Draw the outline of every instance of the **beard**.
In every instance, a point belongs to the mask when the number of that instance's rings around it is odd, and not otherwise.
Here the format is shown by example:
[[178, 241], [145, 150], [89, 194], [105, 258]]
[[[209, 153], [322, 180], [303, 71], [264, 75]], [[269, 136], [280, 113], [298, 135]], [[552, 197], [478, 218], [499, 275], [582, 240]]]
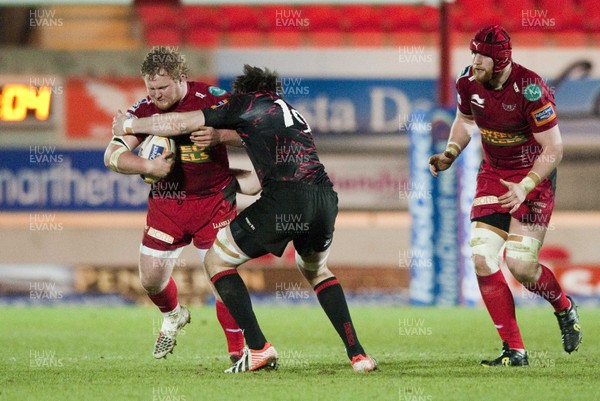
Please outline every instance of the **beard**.
[[481, 69], [480, 69], [473, 67], [473, 75], [476, 81], [483, 84], [487, 83], [494, 78], [494, 74], [493, 71], [488, 71]]

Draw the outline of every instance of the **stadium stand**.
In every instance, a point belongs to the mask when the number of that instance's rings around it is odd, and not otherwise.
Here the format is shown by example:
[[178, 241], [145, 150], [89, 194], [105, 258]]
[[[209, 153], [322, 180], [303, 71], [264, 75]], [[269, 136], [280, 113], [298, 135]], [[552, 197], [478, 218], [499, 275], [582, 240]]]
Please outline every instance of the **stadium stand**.
[[[133, 10], [123, 6], [95, 6], [91, 13], [90, 6], [60, 6], [55, 9], [66, 21], [60, 29], [40, 30], [37, 42], [43, 47], [72, 49], [89, 48], [130, 48], [143, 43], [147, 45], [181, 45], [199, 48], [272, 46], [289, 47], [311, 46], [315, 47], [429, 45], [434, 46], [438, 43], [439, 10], [435, 7], [421, 3], [409, 5], [403, 4], [306, 4], [184, 5], [178, 0], [135, 0]], [[600, 10], [596, 0], [573, 0], [567, 4], [553, 0], [507, 0], [500, 2], [489, 0], [458, 0], [449, 7], [453, 45], [465, 44], [479, 27], [491, 23], [502, 23], [512, 35], [515, 43], [527, 46], [594, 46], [600, 38]]]
[[[68, 50], [103, 49], [128, 49], [139, 47], [140, 43], [135, 32], [134, 16], [130, 7], [117, 5], [89, 5], [69, 6], [55, 6], [51, 9], [41, 9], [37, 11], [43, 14], [46, 10], [48, 16], [39, 18], [40, 25], [31, 30], [35, 37], [34, 42], [42, 48]], [[32, 26], [31, 17], [27, 22]], [[51, 25], [47, 30], [44, 24]]]

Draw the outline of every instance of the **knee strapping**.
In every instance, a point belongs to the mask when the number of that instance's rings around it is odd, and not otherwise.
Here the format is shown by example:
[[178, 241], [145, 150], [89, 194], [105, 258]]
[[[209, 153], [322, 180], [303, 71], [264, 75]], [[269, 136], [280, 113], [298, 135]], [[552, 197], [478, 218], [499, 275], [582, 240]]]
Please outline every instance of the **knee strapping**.
[[494, 273], [500, 270], [499, 261], [499, 254], [505, 241], [503, 237], [491, 230], [479, 227], [476, 227], [476, 223], [474, 221], [471, 226], [471, 232], [469, 244], [471, 248], [473, 257], [477, 255], [482, 256], [492, 273]]
[[153, 249], [143, 245], [140, 245], [140, 252], [141, 254], [157, 258], [170, 259], [174, 259], [178, 258], [183, 250], [183, 247], [178, 248], [173, 250], [164, 251], [158, 250]]
[[251, 259], [244, 253], [238, 250], [229, 238], [227, 234], [227, 226], [219, 230], [216, 237], [215, 241], [212, 247], [216, 253], [224, 261], [235, 265], [239, 265]]
[[537, 263], [539, 254], [542, 244], [542, 242], [535, 238], [527, 236], [511, 235], [506, 243], [506, 257], [526, 262]]
[[296, 252], [295, 254], [295, 258], [297, 266], [301, 269], [308, 271], [320, 273], [324, 269], [327, 267], [327, 261], [328, 251], [323, 256], [323, 253], [319, 254], [320, 256], [313, 261], [308, 261], [304, 259]]

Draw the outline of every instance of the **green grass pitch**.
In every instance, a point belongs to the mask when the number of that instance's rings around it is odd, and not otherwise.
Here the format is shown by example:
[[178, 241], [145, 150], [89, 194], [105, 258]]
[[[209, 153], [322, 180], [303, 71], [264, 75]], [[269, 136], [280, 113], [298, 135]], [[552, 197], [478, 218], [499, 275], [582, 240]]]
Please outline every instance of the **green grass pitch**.
[[318, 306], [257, 306], [256, 313], [268, 340], [274, 344], [280, 355], [280, 367], [278, 371], [231, 375], [221, 373], [228, 365], [225, 341], [212, 307], [191, 308], [193, 321], [180, 336], [174, 352], [165, 360], [154, 360], [150, 354], [161, 319], [157, 310], [149, 307], [5, 307], [0, 309], [0, 400], [179, 400], [391, 400], [396, 401], [473, 400], [598, 400], [600, 391], [600, 334], [600, 309], [580, 307], [584, 341], [579, 351], [569, 355], [562, 350], [558, 326], [550, 307], [518, 308], [518, 315], [523, 336], [530, 355], [530, 368], [483, 368], [477, 364], [480, 359], [498, 356], [501, 345], [490, 319], [484, 309], [357, 306], [351, 304], [351, 310], [360, 339], [367, 351], [380, 362], [380, 371], [367, 374], [354, 374], [346, 357], [340, 340]]

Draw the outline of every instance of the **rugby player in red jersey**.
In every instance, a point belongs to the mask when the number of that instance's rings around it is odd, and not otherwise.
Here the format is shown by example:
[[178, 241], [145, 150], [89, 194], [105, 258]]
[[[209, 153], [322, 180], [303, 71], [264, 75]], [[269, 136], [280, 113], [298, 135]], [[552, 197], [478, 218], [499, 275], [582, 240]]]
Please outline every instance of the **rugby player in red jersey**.
[[445, 151], [432, 156], [429, 161], [431, 173], [436, 177], [439, 172], [449, 168], [469, 142], [473, 131], [478, 128], [482, 137], [483, 159], [477, 178], [476, 192], [471, 212], [471, 229], [470, 244], [478, 282], [483, 301], [503, 342], [502, 354], [496, 359], [480, 361], [483, 366], [528, 366], [528, 359], [516, 319], [514, 300], [499, 265], [500, 253], [504, 246], [506, 265], [515, 278], [528, 290], [546, 299], [554, 308], [561, 332], [563, 348], [568, 354], [577, 349], [581, 341], [581, 330], [574, 301], [564, 293], [552, 272], [537, 260], [547, 230], [554, 205], [556, 169], [562, 158], [563, 149], [552, 92], [537, 74], [512, 61], [510, 36], [500, 25], [482, 28], [469, 43], [473, 58], [472, 64], [464, 69], [457, 80], [458, 108]]
[[[191, 242], [197, 248], [202, 260], [212, 244], [219, 228], [229, 223], [236, 215], [236, 181], [230, 170], [225, 143], [239, 143], [239, 138], [234, 131], [211, 131], [209, 136], [220, 138], [223, 143], [214, 146], [200, 147], [192, 143], [189, 136], [181, 136], [174, 138], [176, 145], [175, 158], [170, 151], [151, 161], [140, 157], [133, 152], [148, 135], [142, 134], [118, 138], [114, 137], [106, 149], [104, 159], [106, 166], [117, 172], [125, 174], [142, 174], [158, 179], [152, 185], [149, 195], [147, 218], [140, 250], [139, 268], [141, 283], [151, 300], [160, 310], [164, 316], [160, 332], [155, 344], [153, 354], [155, 358], [162, 358], [173, 351], [178, 333], [190, 320], [190, 311], [184, 306], [179, 305], [176, 284], [171, 275], [182, 249]], [[149, 95], [138, 102], [128, 110], [128, 118], [139, 118], [172, 111], [187, 111], [207, 107], [217, 103], [229, 95], [225, 90], [201, 82], [187, 81], [188, 69], [183, 55], [174, 49], [166, 47], [156, 47], [146, 55], [141, 68], [141, 74]], [[236, 322], [215, 292], [216, 296], [216, 311], [218, 319], [225, 333], [232, 362], [238, 361], [244, 344], [243, 335]]]
[[[266, 339], [255, 316], [248, 291], [236, 268], [247, 261], [269, 253], [281, 256], [289, 242], [293, 242], [296, 252], [296, 262], [300, 271], [314, 290], [322, 307], [344, 344], [348, 358], [354, 371], [364, 373], [376, 370], [377, 362], [366, 353], [357, 336], [341, 284], [326, 265], [338, 210], [337, 194], [319, 158], [310, 127], [302, 115], [281, 97], [277, 88], [278, 76], [269, 70], [244, 65], [244, 74], [234, 79], [232, 96], [214, 107], [187, 113], [174, 113], [158, 116], [159, 125], [148, 118], [126, 121], [123, 115], [117, 115], [113, 123], [113, 134], [118, 135], [152, 130], [157, 134], [171, 136], [196, 130], [206, 125], [221, 128], [235, 128], [239, 134], [262, 185], [263, 191], [261, 197], [237, 216], [228, 226], [219, 230], [216, 240], [206, 256], [207, 270], [216, 289], [242, 329], [247, 343], [242, 358], [225, 372], [237, 373], [277, 367], [278, 356], [276, 350]], [[287, 220], [296, 222], [290, 225], [282, 223]]]

